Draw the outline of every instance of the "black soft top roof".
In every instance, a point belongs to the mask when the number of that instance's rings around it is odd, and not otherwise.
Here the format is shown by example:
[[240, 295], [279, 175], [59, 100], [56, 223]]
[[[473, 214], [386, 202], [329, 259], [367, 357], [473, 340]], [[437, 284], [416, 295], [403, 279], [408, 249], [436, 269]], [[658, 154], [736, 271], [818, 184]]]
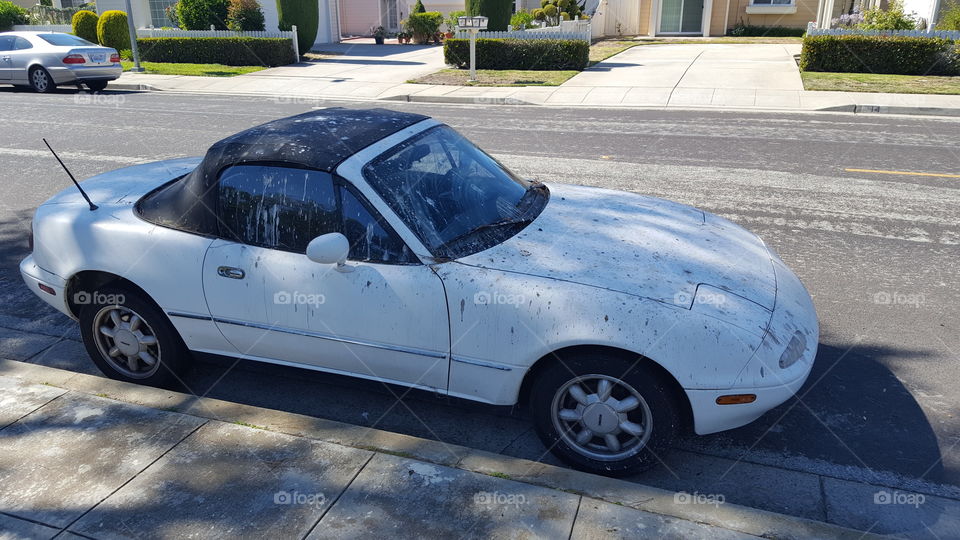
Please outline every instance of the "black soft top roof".
[[221, 171], [229, 166], [252, 162], [282, 164], [332, 171], [343, 161], [363, 149], [403, 129], [428, 118], [422, 115], [381, 109], [357, 109], [329, 108], [305, 113], [269, 122], [235, 134], [212, 145], [197, 168], [181, 180], [149, 195], [138, 204], [141, 217], [156, 224], [206, 234], [216, 234], [217, 180]]

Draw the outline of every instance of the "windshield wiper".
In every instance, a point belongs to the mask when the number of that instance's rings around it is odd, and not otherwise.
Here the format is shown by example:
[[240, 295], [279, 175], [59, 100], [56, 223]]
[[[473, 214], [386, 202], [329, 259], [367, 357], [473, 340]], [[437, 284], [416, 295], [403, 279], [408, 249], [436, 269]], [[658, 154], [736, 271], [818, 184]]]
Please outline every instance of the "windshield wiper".
[[521, 225], [527, 225], [534, 220], [530, 218], [523, 218], [517, 219], [505, 218], [500, 220], [480, 225], [469, 230], [455, 237], [446, 243], [450, 244], [461, 241], [463, 239], [485, 230], [508, 226]]

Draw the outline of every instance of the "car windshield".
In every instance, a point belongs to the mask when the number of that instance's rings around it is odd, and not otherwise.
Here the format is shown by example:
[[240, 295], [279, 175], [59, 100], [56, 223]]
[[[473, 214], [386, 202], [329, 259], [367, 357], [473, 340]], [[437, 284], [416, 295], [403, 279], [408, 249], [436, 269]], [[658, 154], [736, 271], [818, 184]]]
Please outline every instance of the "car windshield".
[[49, 34], [38, 34], [38, 37], [50, 44], [56, 46], [99, 46], [95, 44], [74, 35], [59, 33], [51, 33]]
[[475, 146], [453, 129], [438, 125], [393, 148], [364, 167], [364, 176], [371, 185], [419, 238], [435, 257], [453, 259], [481, 251], [500, 243], [517, 233], [540, 213], [548, 199], [548, 191], [543, 184], [523, 180], [516, 177], [500, 163]]

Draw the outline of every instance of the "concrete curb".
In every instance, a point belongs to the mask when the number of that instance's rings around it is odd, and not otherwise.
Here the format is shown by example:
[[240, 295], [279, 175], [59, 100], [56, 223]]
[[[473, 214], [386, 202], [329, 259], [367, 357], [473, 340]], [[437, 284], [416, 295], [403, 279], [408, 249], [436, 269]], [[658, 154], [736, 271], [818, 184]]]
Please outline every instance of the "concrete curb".
[[960, 117], [960, 109], [954, 108], [924, 107], [891, 106], [879, 105], [867, 105], [852, 104], [848, 105], [833, 106], [822, 108], [816, 110], [827, 112], [850, 112], [858, 114], [879, 114], [902, 115], [927, 116], [937, 116]]
[[111, 83], [108, 85], [108, 89], [113, 90], [117, 90], [150, 91], [162, 91], [162, 89], [146, 84], [118, 83]]
[[768, 538], [789, 539], [830, 538], [853, 539], [886, 537], [825, 523], [727, 503], [713, 506], [676, 504], [673, 492], [634, 483], [426, 439], [312, 417], [122, 382], [95, 376], [0, 358], [0, 375], [18, 378], [31, 383], [47, 385], [133, 404], [205, 418], [244, 425], [351, 447], [409, 458], [568, 492], [649, 512]]
[[534, 103], [510, 97], [488, 97], [478, 96], [474, 97], [460, 96], [422, 96], [414, 94], [402, 94], [380, 98], [376, 98], [377, 101], [396, 101], [418, 103], [459, 104], [484, 104], [507, 105], [535, 105]]

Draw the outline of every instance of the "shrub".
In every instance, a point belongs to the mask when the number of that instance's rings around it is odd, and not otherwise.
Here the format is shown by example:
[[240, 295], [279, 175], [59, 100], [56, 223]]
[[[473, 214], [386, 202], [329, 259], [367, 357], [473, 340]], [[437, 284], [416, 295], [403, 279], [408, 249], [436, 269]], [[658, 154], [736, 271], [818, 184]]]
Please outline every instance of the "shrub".
[[[582, 40], [542, 40], [496, 39], [478, 38], [476, 47], [477, 68], [499, 70], [583, 70], [589, 61], [589, 44]], [[447, 39], [444, 46], [444, 55], [446, 63], [459, 68], [469, 67], [469, 39]]]
[[539, 21], [543, 21], [546, 19], [546, 15], [544, 9], [540, 8], [539, 8], [532, 10], [532, 15], [535, 20]]
[[80, 10], [74, 14], [71, 21], [73, 34], [81, 38], [94, 43], [98, 43], [98, 34], [97, 29], [99, 17], [96, 13], [86, 10]]
[[209, 30], [212, 24], [218, 31], [227, 29], [226, 23], [228, 16], [229, 0], [179, 0], [176, 5], [176, 16], [179, 26], [186, 30]]
[[466, 0], [466, 9], [469, 15], [482, 15], [488, 17], [488, 30], [495, 31], [507, 31], [514, 3], [514, 0]]
[[227, 20], [227, 26], [230, 30], [237, 31], [263, 31], [265, 28], [265, 19], [262, 10], [256, 0], [230, 0], [228, 9]]
[[0, 31], [6, 31], [11, 29], [15, 25], [28, 24], [28, 11], [21, 7], [11, 2], [4, 0], [0, 0]]
[[909, 75], [960, 75], [960, 49], [955, 41], [938, 38], [894, 36], [848, 36], [807, 36], [804, 40], [799, 69], [806, 71], [900, 74]]
[[319, 26], [319, 9], [317, 0], [276, 0], [279, 18], [279, 30], [290, 31], [293, 25], [297, 25], [298, 47], [301, 54], [309, 51], [315, 42]]
[[131, 48], [127, 16], [125, 12], [116, 10], [111, 10], [103, 13], [99, 18], [97, 24], [97, 40], [101, 45], [119, 50]]
[[800, 37], [804, 36], [806, 32], [804, 28], [792, 28], [780, 26], [767, 26], [747, 25], [740, 22], [727, 32], [727, 36], [752, 37]]
[[231, 37], [229, 38], [139, 38], [137, 41], [142, 61], [181, 63], [212, 63], [237, 66], [256, 65], [272, 67], [293, 63], [292, 44], [290, 39], [273, 38]]
[[951, 30], [960, 31], [960, 0], [953, 0], [942, 7], [939, 20], [936, 26], [936, 29], [941, 30]]
[[917, 28], [918, 22], [912, 14], [908, 14], [904, 12], [902, 2], [896, 0], [892, 0], [886, 10], [879, 8], [868, 10], [863, 13], [863, 22], [857, 25], [857, 28], [873, 30], [912, 30]]
[[407, 21], [409, 27], [413, 34], [414, 43], [425, 43], [437, 33], [443, 21], [443, 15], [439, 12], [426, 12], [422, 13], [411, 13]]
[[513, 15], [510, 20], [510, 27], [514, 30], [521, 30], [534, 27], [533, 23], [534, 17], [532, 13], [526, 10], [521, 10]]
[[426, 11], [425, 7], [422, 2], [421, 0], [417, 0], [412, 10], [412, 13], [425, 13]]
[[455, 31], [455, 30], [458, 25], [458, 18], [462, 16], [466, 16], [466, 11], [460, 10], [449, 12], [446, 21], [445, 19], [445, 24], [447, 28], [447, 31], [451, 32]]

